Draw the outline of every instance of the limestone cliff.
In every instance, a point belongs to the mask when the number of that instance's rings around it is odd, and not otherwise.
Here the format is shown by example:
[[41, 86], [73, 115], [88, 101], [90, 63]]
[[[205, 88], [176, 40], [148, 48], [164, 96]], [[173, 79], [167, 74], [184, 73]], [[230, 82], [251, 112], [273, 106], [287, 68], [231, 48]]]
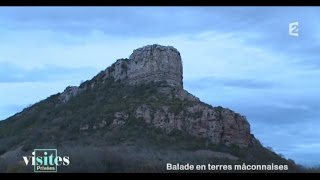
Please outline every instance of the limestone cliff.
[[[223, 143], [221, 144], [229, 145], [233, 144], [242, 147], [247, 147], [253, 145], [254, 141], [253, 137], [250, 133], [250, 126], [245, 117], [228, 109], [225, 109], [220, 107], [216, 108], [212, 108], [207, 106], [200, 103], [194, 105], [189, 107], [177, 114], [168, 111], [169, 107], [164, 106], [160, 109], [155, 111], [157, 112], [152, 112], [153, 110], [146, 105], [139, 106], [136, 111], [136, 117], [142, 117], [147, 123], [151, 123], [156, 127], [162, 128], [170, 132], [175, 129], [182, 130], [188, 133], [197, 137], [206, 138], [212, 142], [216, 144]], [[154, 113], [154, 117], [149, 115]]]
[[124, 80], [131, 85], [149, 82], [152, 81], [165, 81], [172, 86], [183, 88], [182, 81], [182, 63], [180, 53], [174, 48], [170, 46], [148, 45], [138, 49], [134, 50], [128, 59], [120, 59], [110, 67], [105, 70], [105, 77], [112, 76], [117, 80]]
[[[120, 59], [105, 70], [100, 73], [93, 79], [95, 83], [88, 84], [82, 88], [93, 88], [96, 83], [102, 83], [108, 78], [112, 77], [116, 81], [131, 85], [137, 85], [142, 83], [157, 82], [162, 82], [169, 86], [165, 88], [159, 86], [158, 91], [170, 99], [175, 98], [193, 102], [192, 106], [185, 106], [183, 110], [178, 113], [173, 113], [169, 111], [170, 107], [163, 106], [159, 109], [153, 110], [146, 104], [137, 105], [134, 116], [137, 118], [143, 118], [148, 123], [156, 127], [164, 128], [168, 133], [175, 129], [182, 130], [192, 135], [209, 139], [214, 143], [222, 143], [228, 145], [233, 144], [243, 147], [247, 147], [253, 144], [255, 140], [250, 132], [250, 126], [245, 117], [228, 109], [217, 107], [214, 108], [204, 103], [200, 102], [198, 98], [184, 90], [182, 81], [183, 77], [182, 62], [180, 54], [174, 47], [168, 46], [156, 45], [148, 45], [134, 50], [128, 59]], [[75, 96], [82, 90], [74, 87], [68, 87], [65, 92], [61, 94], [60, 98], [64, 102], [70, 99], [70, 96]], [[112, 124], [124, 124], [128, 118], [124, 119], [116, 118]], [[116, 112], [121, 114], [122, 112]]]

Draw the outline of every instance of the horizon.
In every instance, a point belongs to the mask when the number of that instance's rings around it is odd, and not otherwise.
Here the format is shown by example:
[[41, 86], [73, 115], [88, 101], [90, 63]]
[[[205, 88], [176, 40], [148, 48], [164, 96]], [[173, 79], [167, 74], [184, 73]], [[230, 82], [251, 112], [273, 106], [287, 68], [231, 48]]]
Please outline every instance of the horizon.
[[[320, 75], [319, 51], [320, 43], [320, 26], [317, 22], [320, 12], [318, 7], [169, 7], [20, 7], [0, 7], [0, 46], [3, 52], [0, 58], [0, 96], [2, 100], [0, 106], [0, 120], [4, 120], [28, 106], [64, 90], [68, 86], [73, 85], [78, 86], [81, 81], [90, 79], [95, 75], [108, 67], [118, 59], [129, 57], [133, 50], [149, 44], [156, 44], [173, 46], [180, 52], [183, 63], [183, 84], [185, 89], [205, 102], [214, 106], [222, 106], [246, 116], [251, 126], [251, 132], [266, 147], [272, 147], [274, 151], [305, 166], [320, 165], [320, 132], [315, 131], [320, 128], [319, 115], [320, 85], [315, 83]], [[288, 23], [299, 21], [299, 37], [288, 36]]]

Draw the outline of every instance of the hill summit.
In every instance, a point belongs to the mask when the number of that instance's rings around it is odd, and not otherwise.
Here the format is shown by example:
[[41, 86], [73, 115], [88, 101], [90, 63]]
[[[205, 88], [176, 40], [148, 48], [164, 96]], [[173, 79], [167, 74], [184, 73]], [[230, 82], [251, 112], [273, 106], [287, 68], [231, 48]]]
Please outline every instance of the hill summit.
[[107, 69], [106, 74], [106, 78], [108, 75], [112, 76], [117, 80], [121, 80], [126, 79], [129, 84], [133, 84], [146, 83], [151, 81], [155, 82], [164, 81], [169, 85], [179, 88], [183, 88], [182, 81], [182, 62], [180, 54], [174, 47], [168, 46], [161, 46], [156, 44], [142, 47], [135, 50], [133, 52], [127, 60], [119, 60], [109, 68]]
[[286, 164], [290, 166], [290, 171], [294, 171], [295, 164], [281, 157], [275, 153], [263, 147], [260, 143], [250, 132], [250, 126], [245, 117], [229, 109], [218, 106], [214, 107], [201, 101], [196, 97], [183, 89], [183, 71], [180, 53], [173, 47], [154, 44], [138, 48], [126, 59], [120, 59], [91, 79], [84, 82], [77, 86], [69, 86], [63, 92], [51, 96], [29, 107], [9, 118], [0, 122], [0, 171], [13, 172], [30, 172], [28, 168], [21, 165], [19, 157], [25, 156], [35, 149], [58, 149], [60, 153], [70, 156], [70, 166], [64, 167], [63, 172], [166, 172], [166, 163], [215, 163], [222, 164], [251, 163], [275, 163]]

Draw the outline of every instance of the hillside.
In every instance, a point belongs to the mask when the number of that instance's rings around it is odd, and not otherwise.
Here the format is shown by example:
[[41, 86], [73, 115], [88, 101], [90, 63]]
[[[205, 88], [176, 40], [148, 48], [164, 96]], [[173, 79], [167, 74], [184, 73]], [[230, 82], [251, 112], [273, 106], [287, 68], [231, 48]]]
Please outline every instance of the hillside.
[[71, 166], [60, 168], [58, 172], [166, 172], [166, 163], [223, 164], [240, 164], [244, 163], [253, 164], [289, 164], [289, 172], [296, 172], [297, 168], [293, 161], [284, 159], [275, 153], [263, 147], [250, 131], [250, 125], [245, 117], [231, 110], [219, 106], [215, 107], [205, 103], [183, 89], [183, 73], [181, 55], [175, 48], [168, 46], [150, 45], [135, 50], [128, 59], [120, 59], [91, 79], [82, 83], [79, 87], [67, 87], [64, 92], [53, 95], [25, 109], [21, 112], [5, 120], [0, 122], [0, 172], [29, 172], [32, 167], [26, 167], [21, 161], [23, 156], [38, 148], [55, 148], [62, 154], [70, 156]]

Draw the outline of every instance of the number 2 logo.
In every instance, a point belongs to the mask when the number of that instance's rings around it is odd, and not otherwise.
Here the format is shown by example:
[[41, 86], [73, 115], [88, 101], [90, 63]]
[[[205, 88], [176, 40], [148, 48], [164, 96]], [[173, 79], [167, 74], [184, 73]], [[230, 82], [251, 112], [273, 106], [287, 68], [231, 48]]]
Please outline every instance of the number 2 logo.
[[294, 23], [289, 23], [289, 35], [298, 37], [299, 35], [299, 23], [297, 22], [292, 22]]

